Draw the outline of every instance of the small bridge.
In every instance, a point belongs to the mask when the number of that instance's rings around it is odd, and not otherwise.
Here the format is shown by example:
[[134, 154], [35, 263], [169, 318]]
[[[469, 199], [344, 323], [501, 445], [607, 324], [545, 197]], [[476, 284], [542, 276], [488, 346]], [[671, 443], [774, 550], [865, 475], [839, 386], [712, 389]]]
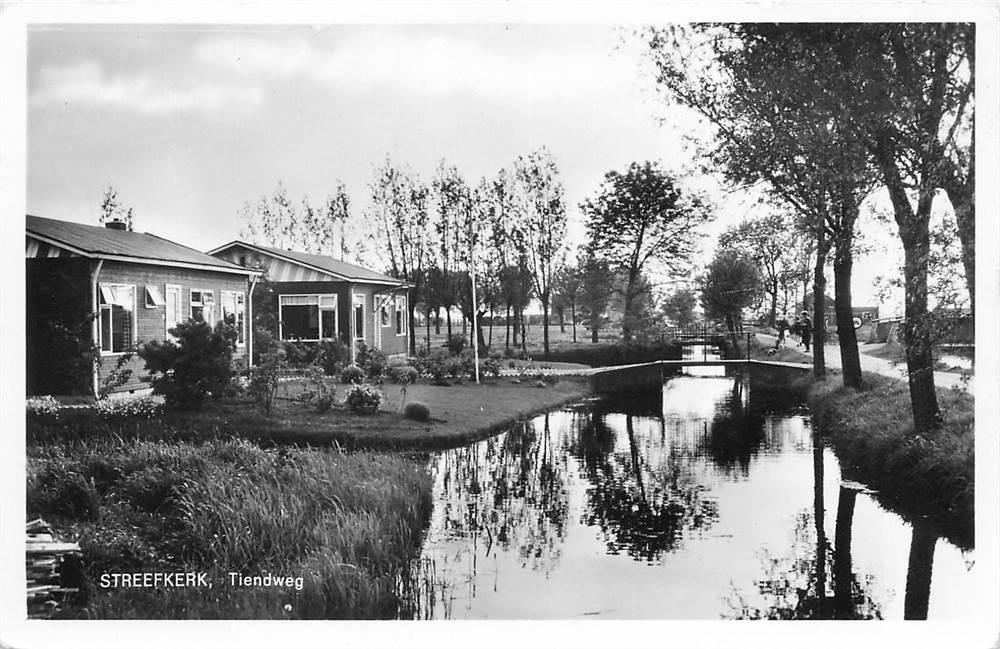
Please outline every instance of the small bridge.
[[646, 389], [660, 385], [669, 377], [677, 375], [683, 367], [705, 367], [710, 366], [749, 372], [752, 382], [755, 378], [778, 382], [786, 381], [793, 376], [806, 375], [812, 371], [812, 365], [808, 364], [740, 359], [719, 359], [715, 360], [671, 360], [596, 369], [591, 372], [591, 385], [595, 392], [615, 392]]

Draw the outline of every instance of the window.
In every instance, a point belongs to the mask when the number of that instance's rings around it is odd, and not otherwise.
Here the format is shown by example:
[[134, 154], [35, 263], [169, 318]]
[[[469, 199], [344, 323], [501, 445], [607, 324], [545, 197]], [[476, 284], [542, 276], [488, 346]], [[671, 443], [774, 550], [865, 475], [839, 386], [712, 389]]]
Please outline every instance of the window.
[[406, 297], [403, 295], [398, 295], [394, 297], [395, 305], [395, 323], [396, 335], [405, 335], [407, 322], [406, 313]]
[[202, 289], [191, 289], [191, 319], [204, 321], [214, 326], [214, 292]]
[[382, 327], [386, 327], [390, 326], [391, 322], [390, 313], [390, 306], [388, 302], [388, 298], [385, 298], [380, 308], [380, 322]]
[[99, 284], [99, 332], [100, 348], [102, 353], [122, 353], [127, 351], [135, 341], [134, 337], [135, 329], [135, 287], [130, 285], [112, 284]]
[[156, 308], [164, 305], [164, 300], [158, 286], [152, 285], [147, 285], [145, 288], [145, 304], [146, 308]]
[[365, 339], [365, 312], [364, 308], [365, 300], [365, 296], [361, 294], [355, 294], [353, 300], [353, 327], [355, 339]]
[[178, 285], [167, 285], [166, 287], [165, 305], [166, 304], [165, 324], [166, 334], [168, 339], [172, 339], [176, 338], [169, 331], [183, 320], [181, 298], [181, 287]]
[[337, 296], [333, 294], [306, 294], [302, 295], [279, 295], [279, 332], [282, 340], [300, 340], [313, 341], [335, 339], [338, 333], [337, 312]]
[[237, 331], [237, 345], [241, 346], [245, 344], [245, 296], [243, 292], [222, 290], [220, 293], [220, 304], [222, 312], [222, 319], [226, 324], [234, 327]]

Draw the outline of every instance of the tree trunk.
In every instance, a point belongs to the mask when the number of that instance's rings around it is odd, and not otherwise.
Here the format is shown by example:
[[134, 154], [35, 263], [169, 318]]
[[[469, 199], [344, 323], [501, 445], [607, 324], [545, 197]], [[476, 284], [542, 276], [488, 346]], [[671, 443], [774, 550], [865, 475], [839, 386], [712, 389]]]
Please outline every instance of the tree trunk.
[[856, 331], [854, 327], [851, 290], [851, 280], [853, 265], [853, 232], [858, 212], [858, 207], [851, 193], [846, 192], [842, 198], [840, 226], [837, 237], [834, 254], [835, 304], [836, 323], [843, 374], [843, 382], [845, 386], [860, 389], [862, 385], [862, 373]]
[[476, 322], [476, 337], [480, 352], [481, 353], [488, 348], [486, 342], [482, 323], [483, 319], [484, 313], [480, 312], [475, 314]]
[[430, 352], [431, 342], [431, 318], [432, 310], [428, 308], [426, 316], [427, 316], [426, 325], [426, 333], [427, 351]]
[[441, 318], [440, 307], [435, 307], [434, 311], [435, 313], [435, 334], [440, 335], [441, 331]]
[[492, 349], [493, 332], [495, 319], [495, 309], [492, 305], [490, 308], [490, 318], [489, 335], [488, 346]]
[[733, 358], [741, 358], [742, 354], [740, 350], [738, 337], [736, 327], [736, 320], [732, 314], [726, 314], [725, 319], [727, 328], [730, 333], [731, 341], [733, 348], [733, 352], [730, 357]]
[[632, 340], [631, 319], [634, 286], [637, 279], [637, 275], [630, 271], [624, 297], [622, 324], [622, 338], [625, 343], [629, 343]]
[[575, 305], [575, 300], [571, 302], [571, 308], [572, 328], [573, 342], [576, 343], [577, 341], [577, 329]]
[[771, 300], [771, 305], [769, 315], [769, 322], [770, 326], [774, 327], [776, 322], [777, 316], [778, 283], [776, 276], [772, 281]]
[[825, 340], [825, 287], [826, 283], [824, 268], [829, 244], [825, 241], [817, 241], [817, 256], [814, 272], [813, 329], [813, 362], [814, 376], [817, 380], [825, 377], [825, 352], [824, 348]]
[[549, 342], [549, 300], [548, 296], [542, 296], [541, 303], [542, 301], [543, 315], [543, 347], [544, 353], [547, 357], [550, 351]]
[[[505, 331], [505, 349], [509, 350], [511, 341], [511, 325], [510, 320], [511, 312], [511, 308], [510, 304], [506, 304]], [[516, 345], [516, 338], [515, 340], [515, 347]]]
[[520, 310], [520, 318], [521, 340], [522, 351], [525, 355], [527, 353], [526, 344], [527, 326], [526, 318], [524, 313], [525, 309], [523, 306]]
[[903, 335], [907, 364], [909, 388], [915, 434], [938, 430], [940, 423], [940, 415], [934, 382], [931, 332], [928, 330], [927, 313], [928, 262], [930, 250], [929, 231], [929, 216], [935, 191], [924, 186], [919, 190], [916, 212], [911, 205], [894, 159], [888, 144], [883, 143], [876, 153], [890, 197], [904, 250], [904, 273], [905, 303]]
[[565, 333], [565, 312], [564, 308], [558, 311], [558, 315], [560, 331], [561, 335]]
[[446, 320], [447, 328], [447, 336], [450, 341], [452, 334], [452, 326], [451, 307], [445, 307]]

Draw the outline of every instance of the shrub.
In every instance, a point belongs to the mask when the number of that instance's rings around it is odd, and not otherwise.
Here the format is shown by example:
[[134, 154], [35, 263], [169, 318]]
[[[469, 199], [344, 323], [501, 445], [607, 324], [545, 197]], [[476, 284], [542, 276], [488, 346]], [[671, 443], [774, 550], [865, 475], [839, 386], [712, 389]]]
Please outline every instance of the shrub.
[[436, 350], [427, 356], [424, 362], [425, 372], [436, 382], [442, 381], [449, 373], [448, 361], [450, 357], [445, 350]]
[[378, 411], [383, 399], [383, 395], [376, 387], [365, 384], [359, 385], [352, 385], [347, 394], [345, 403], [351, 411], [360, 414], [372, 414]]
[[365, 377], [365, 372], [360, 366], [352, 363], [342, 370], [340, 379], [343, 383], [355, 385], [364, 383]]
[[326, 412], [332, 405], [335, 398], [336, 390], [335, 386], [329, 384], [326, 379], [326, 375], [322, 367], [316, 363], [307, 368], [306, 379], [308, 387], [307, 391], [303, 393], [308, 395], [308, 401], [312, 403], [320, 413]]
[[458, 334], [452, 334], [447, 340], [445, 344], [451, 355], [460, 355], [465, 348], [466, 343], [465, 336]]
[[350, 347], [344, 343], [337, 341], [324, 341], [319, 344], [316, 361], [322, 368], [326, 375], [331, 376], [337, 376], [341, 371], [350, 361]]
[[142, 418], [147, 419], [155, 417], [162, 413], [165, 405], [165, 398], [160, 395], [148, 395], [146, 396], [131, 397], [119, 399], [102, 399], [96, 402], [94, 408], [97, 413], [106, 419]]
[[426, 422], [430, 420], [430, 411], [429, 406], [421, 402], [414, 401], [406, 404], [403, 410], [403, 414], [404, 418], [417, 421]]
[[26, 408], [27, 412], [34, 416], [44, 418], [58, 419], [60, 406], [57, 400], [51, 394], [42, 396], [29, 398], [26, 401]]
[[386, 357], [381, 351], [364, 343], [360, 343], [358, 348], [356, 362], [364, 371], [366, 376], [372, 381], [380, 383], [388, 365]]
[[487, 376], [497, 377], [500, 375], [501, 367], [500, 359], [496, 357], [491, 356], [485, 359], [481, 363], [481, 372]]
[[284, 350], [278, 350], [261, 355], [261, 362], [252, 369], [249, 388], [250, 393], [254, 400], [264, 411], [265, 416], [270, 416], [274, 397], [277, 390], [279, 375], [284, 363]]
[[138, 352], [152, 375], [151, 382], [155, 393], [163, 395], [168, 406], [183, 409], [198, 409], [209, 395], [218, 396], [224, 391], [233, 373], [231, 364], [237, 333], [234, 328], [221, 322], [214, 329], [205, 322], [189, 319], [170, 330], [178, 342], [155, 340], [140, 346]]
[[415, 367], [408, 365], [390, 366], [388, 373], [388, 377], [393, 383], [407, 385], [415, 383], [419, 375]]

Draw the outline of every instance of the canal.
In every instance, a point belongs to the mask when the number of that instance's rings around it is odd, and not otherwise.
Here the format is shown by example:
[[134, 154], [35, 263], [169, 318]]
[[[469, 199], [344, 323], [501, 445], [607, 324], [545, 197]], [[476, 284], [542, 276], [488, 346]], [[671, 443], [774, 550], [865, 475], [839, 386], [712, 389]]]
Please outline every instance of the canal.
[[958, 549], [920, 522], [912, 524], [886, 508], [861, 485], [842, 480], [837, 458], [812, 431], [807, 411], [786, 398], [710, 367], [675, 377], [648, 393], [597, 397], [541, 415], [487, 440], [433, 455], [434, 509], [419, 558], [400, 587], [406, 606], [401, 616], [428, 619], [587, 619], [591, 618], [722, 619], [754, 618], [845, 619], [961, 618], [969, 610], [962, 596], [972, 588], [974, 553]]

